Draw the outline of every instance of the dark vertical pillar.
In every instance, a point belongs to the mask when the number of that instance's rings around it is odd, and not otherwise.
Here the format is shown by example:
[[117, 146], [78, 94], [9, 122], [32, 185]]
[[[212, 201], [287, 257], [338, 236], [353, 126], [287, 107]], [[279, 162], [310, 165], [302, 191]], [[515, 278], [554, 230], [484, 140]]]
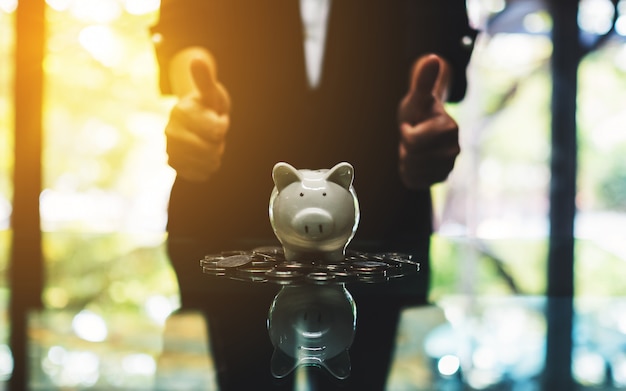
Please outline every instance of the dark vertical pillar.
[[552, 69], [553, 88], [552, 95], [552, 142], [550, 204], [550, 237], [548, 257], [548, 281], [547, 290], [548, 298], [546, 311], [547, 323], [547, 344], [544, 390], [573, 390], [571, 367], [574, 279], [574, 231], [577, 164], [577, 128], [576, 119], [577, 97], [577, 72], [582, 53], [579, 38], [579, 28], [577, 22], [578, 0], [550, 0], [549, 4], [553, 22], [552, 38], [553, 42]]
[[14, 359], [14, 370], [10, 382], [10, 390], [27, 390], [27, 314], [29, 310], [41, 307], [41, 297], [43, 282], [43, 268], [39, 206], [39, 197], [41, 189], [42, 107], [44, 35], [44, 19], [45, 5], [44, 0], [20, 0], [16, 14], [15, 85], [15, 151], [13, 208], [11, 224], [12, 228], [12, 249], [9, 268], [9, 281], [11, 289], [10, 308], [10, 344]]

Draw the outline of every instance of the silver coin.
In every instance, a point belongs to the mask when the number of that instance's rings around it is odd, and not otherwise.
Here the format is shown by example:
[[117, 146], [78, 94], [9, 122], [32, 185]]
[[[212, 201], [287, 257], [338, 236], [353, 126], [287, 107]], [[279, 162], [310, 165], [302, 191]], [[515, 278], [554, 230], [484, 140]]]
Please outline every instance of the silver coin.
[[387, 282], [388, 278], [384, 276], [359, 276], [357, 281], [360, 282], [364, 283], [373, 284]]
[[241, 250], [231, 250], [227, 251], [223, 251], [219, 254], [223, 257], [228, 257], [236, 255], [244, 255], [248, 253], [247, 251]]
[[385, 253], [381, 254], [386, 261], [390, 260], [395, 261], [402, 262], [407, 261], [411, 261], [413, 255], [409, 254], [396, 252], [387, 252], [389, 253]]
[[245, 267], [237, 268], [236, 271], [237, 273], [245, 275], [255, 275], [264, 274], [273, 269], [270, 267], [264, 267], [249, 266]]
[[284, 261], [286, 262], [281, 262], [278, 266], [279, 268], [287, 270], [300, 271], [304, 272], [313, 269], [314, 266], [312, 264], [294, 261]]
[[346, 263], [347, 262], [339, 262], [337, 263], [328, 263], [321, 265], [319, 265], [319, 269], [325, 271], [339, 271], [344, 270], [348, 267]]
[[217, 265], [217, 261], [215, 260], [209, 260], [203, 259], [201, 260], [200, 261], [200, 266], [203, 267], [216, 267]]
[[349, 257], [357, 259], [367, 259], [369, 254], [361, 251], [352, 250], [348, 250], [347, 252], [346, 250], [346, 257]]
[[390, 269], [401, 269], [405, 263], [400, 261], [388, 259], [385, 260], [385, 261]]
[[280, 269], [276, 268], [271, 270], [270, 270], [265, 273], [266, 276], [275, 279], [296, 279], [302, 277], [302, 273], [298, 271], [294, 270]]
[[387, 263], [378, 261], [355, 261], [351, 263], [351, 268], [356, 271], [371, 272], [378, 271], [382, 271], [388, 268]]
[[332, 271], [331, 273], [335, 276], [335, 280], [342, 282], [349, 282], [355, 280], [356, 280], [357, 276], [347, 271], [340, 271], [336, 270], [338, 271]]
[[224, 257], [218, 254], [208, 254], [210, 255], [205, 255], [203, 259], [200, 260], [200, 265], [215, 265], [217, 261], [218, 261], [224, 258]]
[[416, 273], [420, 271], [420, 263], [416, 262], [403, 262], [401, 267], [400, 269], [403, 273], [407, 274]]
[[232, 280], [244, 282], [263, 283], [268, 282], [268, 279], [261, 275], [247, 275], [229, 274], [228, 277]]
[[388, 268], [385, 272], [386, 276], [392, 278], [396, 278], [401, 277], [407, 274], [405, 269], [402, 267], [394, 267], [396, 266]]
[[359, 279], [364, 278], [386, 278], [387, 274], [385, 269], [380, 271], [356, 271], [356, 275]]
[[234, 255], [228, 256], [216, 262], [216, 267], [231, 268], [235, 268], [243, 266], [248, 264], [252, 262], [252, 259], [250, 255], [243, 254]]
[[276, 246], [256, 247], [253, 251], [224, 251], [217, 254], [209, 254], [199, 261], [205, 274], [250, 282], [270, 282], [281, 285], [290, 285], [302, 283], [327, 284], [350, 282], [363, 283], [382, 283], [400, 277], [419, 272], [420, 263], [413, 260], [410, 254], [392, 252], [382, 253], [371, 253], [355, 251], [346, 251], [346, 255], [342, 261], [336, 262], [328, 262], [320, 260], [296, 261], [286, 261], [282, 247]]
[[278, 246], [261, 246], [263, 247], [258, 247], [253, 249], [252, 252], [255, 254], [266, 255], [270, 255], [274, 256], [279, 255], [283, 255], [284, 251], [282, 247]]
[[265, 268], [270, 269], [274, 267], [275, 265], [275, 263], [268, 260], [253, 260], [250, 265], [256, 268]]

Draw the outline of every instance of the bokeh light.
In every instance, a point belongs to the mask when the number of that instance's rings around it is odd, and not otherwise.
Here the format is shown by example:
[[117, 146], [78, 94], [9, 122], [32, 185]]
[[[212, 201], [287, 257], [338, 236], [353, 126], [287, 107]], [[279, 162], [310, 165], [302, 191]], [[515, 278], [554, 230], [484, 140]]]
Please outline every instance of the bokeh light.
[[171, 314], [174, 310], [178, 308], [177, 303], [174, 303], [171, 299], [161, 295], [156, 295], [150, 297], [145, 303], [145, 310], [149, 317], [156, 323], [160, 325], [164, 325], [166, 320]]
[[612, 27], [615, 10], [613, 5], [610, 0], [581, 0], [579, 6], [578, 24], [581, 29], [589, 33], [601, 35], [607, 33]]
[[16, 0], [0, 0], [0, 11], [7, 13], [11, 13], [15, 11], [17, 9], [18, 1]]
[[70, 7], [73, 1], [74, 0], [46, 0], [47, 5], [51, 8], [56, 11], [64, 11]]
[[14, 362], [12, 354], [10, 348], [5, 344], [0, 344], [0, 381], [4, 381], [9, 379], [13, 371], [14, 366]]
[[105, 66], [114, 67], [120, 64], [123, 59], [123, 48], [122, 41], [109, 26], [103, 25], [91, 25], [84, 28], [79, 35], [79, 42], [94, 58]]
[[53, 346], [48, 350], [48, 354], [43, 359], [41, 363], [43, 371], [47, 374], [55, 385], [59, 387], [90, 387], [96, 384], [100, 375], [100, 359], [95, 353], [87, 351], [69, 351], [60, 346]]
[[451, 376], [458, 372], [460, 368], [460, 360], [457, 356], [453, 355], [445, 355], [439, 359], [437, 366], [438, 370], [442, 376]]
[[102, 342], [107, 338], [108, 330], [105, 321], [100, 315], [88, 310], [83, 310], [75, 316], [72, 322], [72, 327], [77, 336], [85, 340], [92, 342]]
[[151, 13], [157, 11], [160, 5], [160, 0], [126, 0], [124, 3], [125, 10], [129, 13], [135, 15], [141, 15]]
[[122, 368], [124, 372], [130, 375], [136, 375], [141, 376], [150, 377], [154, 375], [156, 371], [156, 363], [155, 359], [151, 356], [147, 354], [143, 353], [135, 353], [125, 356], [122, 360]]
[[120, 17], [122, 10], [120, 3], [118, 1], [102, 0], [79, 0], [71, 3], [71, 12], [74, 17], [85, 22], [105, 23], [109, 23]]
[[607, 373], [606, 368], [607, 363], [602, 355], [596, 352], [589, 351], [585, 349], [578, 349], [574, 351], [572, 362], [572, 370], [573, 378], [579, 383], [585, 386], [599, 386], [605, 383]]

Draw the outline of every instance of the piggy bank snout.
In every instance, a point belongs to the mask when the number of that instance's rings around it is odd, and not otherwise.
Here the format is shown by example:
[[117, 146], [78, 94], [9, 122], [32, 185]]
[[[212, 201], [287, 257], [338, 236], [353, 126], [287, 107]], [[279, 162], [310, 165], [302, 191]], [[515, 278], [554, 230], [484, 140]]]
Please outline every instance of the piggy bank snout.
[[334, 230], [334, 220], [330, 213], [320, 208], [307, 208], [298, 212], [292, 219], [292, 225], [299, 235], [312, 239], [321, 239], [330, 236]]

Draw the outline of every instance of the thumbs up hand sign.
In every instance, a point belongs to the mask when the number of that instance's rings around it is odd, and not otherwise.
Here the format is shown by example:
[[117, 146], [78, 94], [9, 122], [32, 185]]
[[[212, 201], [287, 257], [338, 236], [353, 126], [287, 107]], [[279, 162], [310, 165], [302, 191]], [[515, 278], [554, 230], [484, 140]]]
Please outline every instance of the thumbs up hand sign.
[[399, 105], [398, 116], [400, 131], [399, 156], [399, 169], [401, 178], [405, 185], [412, 189], [426, 189], [438, 182], [445, 180], [453, 168], [455, 160], [460, 151], [458, 140], [458, 125], [454, 120], [445, 110], [444, 106], [449, 78], [449, 65], [437, 55], [431, 54], [422, 57], [416, 61], [412, 72], [410, 89]]
[[220, 168], [222, 158], [225, 148], [225, 140], [230, 120], [230, 100], [227, 91], [217, 80], [214, 63], [211, 56], [196, 56], [186, 57], [179, 61], [177, 67], [172, 66], [172, 70], [183, 68], [184, 75], [176, 76], [179, 80], [172, 80], [173, 88], [180, 98], [171, 111], [169, 121], [165, 129], [168, 159], [168, 164], [177, 171], [177, 175], [189, 181], [196, 182], [206, 181], [210, 176]]

